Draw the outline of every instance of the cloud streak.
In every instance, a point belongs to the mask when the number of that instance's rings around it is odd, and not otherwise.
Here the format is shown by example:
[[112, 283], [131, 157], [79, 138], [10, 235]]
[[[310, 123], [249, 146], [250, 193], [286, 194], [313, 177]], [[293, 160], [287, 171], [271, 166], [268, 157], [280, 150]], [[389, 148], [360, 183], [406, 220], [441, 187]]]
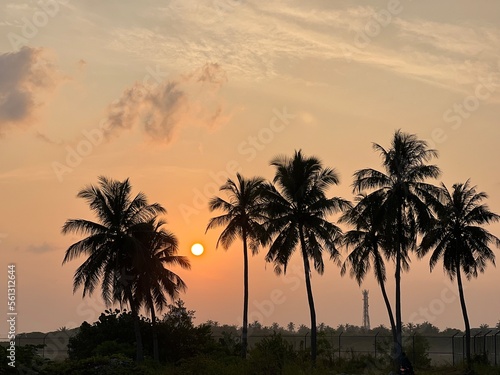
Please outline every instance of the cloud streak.
[[37, 254], [41, 254], [57, 250], [57, 246], [51, 245], [46, 242], [43, 242], [43, 243], [35, 245], [31, 245], [27, 246], [26, 250], [29, 252]]
[[[454, 92], [466, 93], [477, 83], [478, 77], [484, 77], [497, 72], [498, 46], [500, 42], [500, 29], [494, 26], [478, 27], [472, 24], [423, 21], [410, 17], [406, 9], [408, 3], [402, 1], [398, 12], [393, 14], [387, 25], [379, 26], [381, 31], [360, 49], [356, 44], [356, 38], [380, 20], [379, 12], [388, 10], [383, 7], [367, 6], [345, 7], [337, 9], [316, 8], [309, 4], [294, 4], [289, 2], [269, 3], [246, 1], [219, 15], [220, 21], [214, 24], [207, 15], [218, 11], [205, 4], [191, 9], [180, 7], [161, 8], [156, 12], [149, 12], [150, 19], [168, 14], [172, 22], [167, 26], [155, 28], [139, 27], [132, 29], [114, 28], [112, 48], [143, 56], [172, 65], [192, 66], [201, 61], [213, 61], [222, 63], [230, 76], [255, 81], [277, 77], [293, 78], [292, 64], [305, 60], [332, 61], [369, 66], [433, 85]], [[346, 58], [346, 51], [351, 51], [350, 57]]]

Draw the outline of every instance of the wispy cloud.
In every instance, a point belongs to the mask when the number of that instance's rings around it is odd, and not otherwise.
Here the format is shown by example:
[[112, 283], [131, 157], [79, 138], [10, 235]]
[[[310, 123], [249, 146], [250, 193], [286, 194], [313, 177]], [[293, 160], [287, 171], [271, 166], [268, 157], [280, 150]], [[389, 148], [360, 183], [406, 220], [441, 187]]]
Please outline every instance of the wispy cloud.
[[399, 18], [394, 21], [399, 28], [401, 37], [407, 40], [427, 46], [433, 47], [436, 53], [450, 52], [468, 58], [474, 57], [481, 53], [486, 53], [491, 55], [492, 52], [497, 55], [498, 48], [500, 40], [499, 30], [491, 27], [475, 27], [472, 25], [457, 25], [419, 20], [409, 21]]
[[59, 140], [55, 140], [45, 134], [38, 131], [35, 133], [35, 137], [40, 140], [46, 143], [51, 144], [61, 144], [61, 141]]
[[[315, 8], [312, 4], [293, 4], [289, 2], [267, 3], [247, 1], [230, 8], [224, 13], [206, 4], [197, 6], [180, 6], [179, 2], [172, 2], [172, 6], [148, 11], [148, 15], [156, 27], [114, 28], [112, 47], [168, 64], [192, 67], [206, 61], [222, 63], [230, 76], [239, 79], [258, 80], [293, 75], [288, 67], [307, 58], [311, 60], [347, 62], [369, 66], [440, 87], [447, 90], [463, 93], [473, 88], [480, 76], [487, 76], [493, 72], [499, 72], [495, 60], [499, 59], [500, 29], [492, 26], [483, 27], [462, 23], [453, 24], [425, 21], [409, 17], [403, 5], [401, 12], [392, 15], [386, 26], [380, 26], [377, 35], [369, 37], [369, 43], [361, 48], [356, 47], [356, 37], [367, 29], [369, 23], [375, 24], [380, 11], [385, 9], [369, 6], [359, 6], [334, 9]], [[154, 20], [168, 15], [172, 21], [166, 26], [158, 26]], [[213, 14], [218, 14], [220, 22], [214, 23], [210, 21]], [[346, 60], [346, 51], [352, 51], [351, 55]]]
[[37, 254], [40, 254], [49, 252], [57, 250], [57, 246], [46, 243], [48, 242], [44, 242], [40, 244], [34, 244], [27, 246], [26, 251]]

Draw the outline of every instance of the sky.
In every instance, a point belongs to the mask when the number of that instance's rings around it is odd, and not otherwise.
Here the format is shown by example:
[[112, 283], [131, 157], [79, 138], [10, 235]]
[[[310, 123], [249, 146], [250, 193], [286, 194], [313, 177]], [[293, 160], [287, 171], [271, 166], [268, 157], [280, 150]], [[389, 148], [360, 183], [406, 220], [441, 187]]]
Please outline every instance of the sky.
[[[486, 202], [494, 212], [500, 212], [499, 139], [500, 85], [500, 2], [485, 0], [475, 3], [463, 0], [290, 1], [184, 0], [108, 1], [86, 0], [0, 1], [0, 259], [1, 281], [7, 284], [9, 263], [16, 266], [17, 332], [48, 331], [95, 321], [105, 308], [99, 292], [82, 300], [82, 289], [73, 294], [71, 277], [84, 258], [61, 265], [66, 249], [82, 237], [60, 233], [65, 220], [72, 218], [95, 219], [85, 202], [76, 197], [78, 191], [103, 176], [119, 180], [130, 179], [134, 193], [145, 192], [150, 202], [158, 202], [167, 209], [167, 228], [178, 236], [181, 254], [190, 258], [192, 270], [176, 270], [189, 287], [181, 297], [189, 309], [196, 311], [196, 324], [211, 320], [241, 326], [243, 299], [243, 261], [241, 244], [237, 241], [228, 251], [215, 247], [220, 230], [204, 231], [211, 214], [207, 204], [227, 178], [239, 172], [246, 177], [260, 176], [271, 180], [275, 172], [268, 162], [277, 155], [291, 155], [300, 148], [306, 156], [316, 156], [339, 173], [341, 182], [327, 194], [353, 200], [352, 175], [358, 168], [381, 168], [379, 155], [372, 149], [373, 141], [387, 147], [396, 129], [417, 135], [440, 153], [433, 161], [444, 173], [432, 183], [450, 185], [468, 180], [490, 196]], [[250, 259], [250, 321], [258, 320], [263, 324], [310, 324], [301, 257], [294, 254], [286, 276], [277, 276], [265, 261], [266, 248]], [[411, 270], [402, 276], [403, 322], [429, 322], [441, 328], [464, 328], [456, 287], [444, 274], [440, 264], [430, 274], [428, 260], [412, 257]], [[369, 289], [371, 326], [389, 325], [381, 293], [371, 274], [360, 287], [347, 275], [341, 278], [339, 268], [325, 256], [325, 275], [311, 274], [318, 321], [334, 327], [340, 324], [362, 325], [362, 289]], [[494, 325], [500, 320], [499, 271], [490, 263], [484, 273], [464, 285], [471, 326]], [[190, 255], [190, 246], [197, 241], [206, 247], [201, 257]], [[1, 311], [7, 311], [7, 286], [0, 288]], [[394, 281], [390, 277], [386, 289], [394, 302]], [[500, 237], [499, 223], [486, 228]], [[0, 336], [7, 336], [7, 323], [2, 319]]]

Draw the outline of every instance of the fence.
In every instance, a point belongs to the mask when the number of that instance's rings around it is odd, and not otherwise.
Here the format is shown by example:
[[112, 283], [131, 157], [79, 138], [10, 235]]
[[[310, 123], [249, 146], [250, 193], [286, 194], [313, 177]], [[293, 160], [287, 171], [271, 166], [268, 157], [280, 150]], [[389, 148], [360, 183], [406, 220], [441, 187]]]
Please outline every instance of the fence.
[[[465, 334], [459, 333], [452, 336], [434, 335], [412, 335], [403, 337], [404, 346], [408, 357], [417, 366], [422, 365], [421, 360], [430, 359], [432, 366], [447, 363], [456, 365], [465, 359]], [[331, 354], [332, 358], [351, 358], [356, 355], [367, 354], [375, 358], [383, 356], [390, 352], [393, 337], [385, 335], [352, 335], [343, 333], [335, 334], [318, 333], [318, 348]], [[53, 333], [27, 336], [20, 335], [16, 336], [16, 346], [33, 345], [43, 345], [39, 350], [39, 354], [44, 358], [58, 360], [67, 358], [67, 346], [71, 335], [63, 331]], [[481, 331], [471, 334], [470, 347], [472, 356], [483, 356], [491, 365], [500, 365], [500, 331], [491, 330], [486, 332]], [[310, 334], [300, 335], [287, 333], [280, 335], [297, 351], [306, 349], [310, 347]], [[247, 338], [250, 348], [270, 334], [262, 335], [252, 334]], [[0, 345], [8, 346], [7, 338], [0, 338]]]
[[[491, 364], [496, 365], [494, 366], [500, 365], [500, 331], [489, 330], [490, 331], [471, 334], [470, 347], [471, 355], [482, 356]], [[458, 334], [453, 336], [452, 340], [453, 346], [453, 361], [462, 360], [465, 356], [465, 344], [466, 342], [464, 334]]]
[[[69, 338], [75, 333], [70, 334], [64, 331], [55, 332], [44, 334], [43, 333], [37, 334], [31, 334], [27, 336], [21, 334], [16, 336], [15, 341], [16, 347], [19, 347], [27, 345], [38, 345], [43, 346], [38, 350], [38, 354], [44, 358], [55, 360], [62, 360], [68, 357], [67, 352], [67, 347], [69, 342]], [[0, 345], [8, 347], [8, 339], [0, 337]]]
[[[430, 361], [432, 365], [449, 364], [455, 365], [465, 360], [465, 334], [461, 333], [452, 336], [415, 334], [403, 337], [403, 345], [407, 355], [416, 366], [423, 365], [425, 361]], [[354, 335], [342, 333], [330, 334], [318, 333], [318, 348], [331, 354], [332, 358], [352, 358], [357, 355], [370, 355], [375, 358], [389, 354], [392, 346], [392, 336], [376, 334], [372, 335]], [[500, 365], [500, 331], [489, 330], [471, 334], [470, 347], [472, 356], [483, 356], [491, 365]], [[283, 339], [290, 343], [296, 351], [310, 348], [310, 333], [304, 335], [290, 334], [282, 334]], [[250, 348], [267, 335], [254, 335], [247, 337]]]

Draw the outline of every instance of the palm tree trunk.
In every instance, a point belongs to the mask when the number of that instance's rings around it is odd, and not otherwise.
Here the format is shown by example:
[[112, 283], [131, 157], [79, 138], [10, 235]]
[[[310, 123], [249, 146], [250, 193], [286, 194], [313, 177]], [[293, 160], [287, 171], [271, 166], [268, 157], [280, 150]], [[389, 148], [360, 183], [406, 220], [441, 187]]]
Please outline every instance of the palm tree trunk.
[[142, 362], [144, 358], [143, 357], [143, 349], [142, 336], [140, 330], [140, 323], [137, 308], [133, 298], [132, 293], [129, 288], [127, 292], [128, 298], [133, 320], [135, 337], [136, 339], [136, 362]]
[[467, 366], [470, 367], [471, 361], [470, 337], [470, 325], [466, 305], [464, 295], [461, 274], [460, 264], [457, 260], [457, 267], [456, 265], [457, 275], [457, 281], [461, 306], [464, 320], [466, 336], [465, 334], [465, 346]]
[[401, 354], [403, 350], [402, 341], [402, 323], [401, 300], [401, 258], [403, 249], [402, 248], [403, 227], [402, 222], [402, 209], [401, 205], [398, 206], [397, 229], [397, 235], [398, 239], [397, 248], [396, 260], [395, 281], [395, 289], [396, 297], [395, 295], [396, 313], [396, 340], [395, 344], [394, 349], [395, 362], [397, 362], [398, 369], [401, 364]]
[[317, 339], [316, 316], [314, 302], [310, 278], [310, 268], [303, 231], [302, 227], [300, 227], [299, 230], [304, 266], [306, 287], [310, 311], [311, 325], [311, 360], [314, 366], [316, 362], [317, 350]]
[[137, 312], [132, 311], [132, 313], [134, 324], [134, 328], [136, 340], [136, 358], [137, 362], [142, 362], [144, 358], [143, 357], [143, 351], [142, 336], [140, 330], [140, 326], [139, 317], [137, 313]]
[[246, 232], [247, 231], [243, 230], [243, 241], [244, 263], [244, 297], [243, 316], [242, 339], [242, 346], [241, 350], [242, 350], [241, 354], [242, 358], [246, 358], [248, 342], [248, 301], [249, 297], [248, 286], [248, 252], [247, 245]]
[[399, 250], [396, 257], [396, 263], [397, 261], [396, 268], [395, 279], [396, 285], [395, 290], [396, 288], [396, 332], [397, 338], [396, 345], [397, 343], [396, 353], [400, 353], [402, 349], [402, 321], [401, 314], [402, 316], [401, 309], [401, 254]]
[[159, 362], [159, 356], [158, 339], [156, 323], [156, 319], [154, 306], [152, 301], [150, 301], [151, 305], [150, 306], [152, 326], [153, 347], [153, 355], [154, 361]]
[[382, 278], [380, 274], [379, 277], [379, 283], [383, 297], [388, 313], [389, 318], [390, 320], [391, 330], [394, 342], [396, 342], [397, 341], [396, 328], [395, 322], [392, 310], [388, 296], [386, 291], [384, 281], [383, 283]]
[[[388, 314], [390, 322], [391, 327], [391, 331], [393, 338], [393, 342], [397, 342], [396, 330], [396, 326], [392, 309], [385, 287], [384, 278], [380, 269], [378, 257], [374, 257], [374, 269], [376, 273], [376, 278], [380, 286], [384, 301]], [[378, 254], [378, 246], [376, 242], [373, 243], [374, 254]]]

